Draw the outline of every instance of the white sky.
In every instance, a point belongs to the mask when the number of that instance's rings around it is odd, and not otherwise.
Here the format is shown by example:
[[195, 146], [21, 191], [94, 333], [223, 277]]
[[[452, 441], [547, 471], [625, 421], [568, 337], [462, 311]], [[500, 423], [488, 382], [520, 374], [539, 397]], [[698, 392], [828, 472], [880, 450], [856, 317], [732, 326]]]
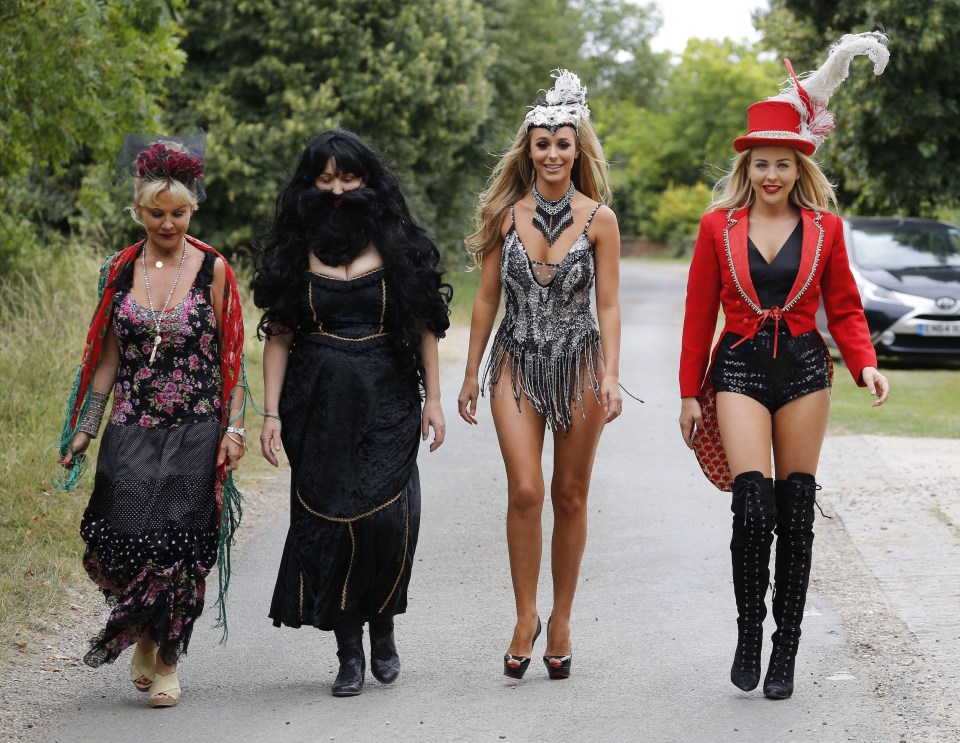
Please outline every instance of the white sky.
[[750, 14], [753, 9], [770, 7], [767, 0], [655, 0], [660, 8], [664, 21], [659, 33], [654, 39], [652, 45], [655, 51], [668, 50], [677, 54], [682, 53], [686, 46], [687, 39], [691, 37], [706, 38], [718, 38], [728, 37], [738, 40], [745, 38], [755, 42], [759, 37], [751, 22]]

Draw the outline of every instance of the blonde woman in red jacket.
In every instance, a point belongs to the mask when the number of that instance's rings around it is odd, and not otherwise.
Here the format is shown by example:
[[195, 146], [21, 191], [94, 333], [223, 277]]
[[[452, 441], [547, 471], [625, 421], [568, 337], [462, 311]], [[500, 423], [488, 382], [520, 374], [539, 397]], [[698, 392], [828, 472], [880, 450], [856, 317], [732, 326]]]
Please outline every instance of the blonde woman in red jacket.
[[[836, 85], [845, 78], [853, 55], [868, 54], [879, 75], [887, 61], [886, 38], [880, 34], [845, 35], [833, 48], [824, 66], [800, 84], [795, 76], [779, 95], [748, 108], [748, 134], [734, 140], [737, 155], [731, 172], [718, 183], [713, 202], [702, 219], [689, 274], [680, 368], [681, 405], [680, 426], [685, 443], [695, 450], [707, 476], [720, 488], [732, 491], [733, 530], [731, 548], [739, 640], [731, 672], [732, 683], [748, 692], [759, 685], [765, 599], [773, 534], [777, 535], [772, 611], [776, 624], [763, 691], [768, 698], [784, 699], [792, 696], [794, 668], [811, 562], [817, 466], [829, 415], [832, 362], [814, 319], [822, 300], [832, 335], [854, 380], [875, 396], [874, 407], [883, 404], [889, 396], [889, 382], [876, 368], [876, 357], [846, 253], [841, 219], [827, 209], [836, 202], [833, 186], [810, 157], [833, 124], [824, 104]], [[711, 355], [719, 309], [726, 321]]]

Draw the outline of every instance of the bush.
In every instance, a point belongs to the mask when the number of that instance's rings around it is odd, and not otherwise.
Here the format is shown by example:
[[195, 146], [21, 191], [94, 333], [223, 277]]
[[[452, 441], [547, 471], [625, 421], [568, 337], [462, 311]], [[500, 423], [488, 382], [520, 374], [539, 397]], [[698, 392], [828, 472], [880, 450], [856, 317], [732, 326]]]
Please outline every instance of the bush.
[[649, 219], [644, 221], [644, 235], [650, 239], [667, 241], [676, 254], [683, 253], [691, 247], [696, 235], [700, 218], [710, 201], [711, 191], [705, 184], [699, 183], [692, 186], [670, 186], [661, 194]]

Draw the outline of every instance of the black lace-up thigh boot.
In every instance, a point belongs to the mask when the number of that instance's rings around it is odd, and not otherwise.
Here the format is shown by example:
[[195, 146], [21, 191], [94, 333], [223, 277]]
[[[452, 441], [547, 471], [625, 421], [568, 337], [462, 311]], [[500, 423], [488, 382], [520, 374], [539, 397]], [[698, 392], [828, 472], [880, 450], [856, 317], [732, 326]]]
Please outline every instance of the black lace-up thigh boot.
[[363, 627], [361, 619], [355, 615], [344, 619], [335, 624], [334, 629], [338, 647], [337, 654], [339, 661], [339, 670], [332, 687], [332, 695], [337, 696], [354, 696], [360, 694], [364, 685], [365, 661], [362, 643]]
[[762, 625], [766, 614], [765, 597], [769, 579], [770, 550], [776, 518], [776, 508], [773, 481], [756, 470], [738, 474], [733, 483], [731, 509], [733, 513], [731, 552], [734, 589], [738, 615], [738, 643], [730, 676], [734, 685], [746, 691], [756, 688], [760, 680], [761, 670]]
[[776, 481], [777, 523], [777, 538], [772, 609], [777, 628], [772, 637], [772, 649], [763, 689], [765, 695], [772, 699], [786, 699], [792, 697], [794, 671], [811, 565], [812, 554], [815, 495], [819, 488], [813, 475], [805, 473], [792, 473], [785, 481]]
[[372, 675], [380, 682], [386, 684], [392, 683], [399, 675], [401, 666], [394, 640], [394, 625], [393, 616], [381, 616], [369, 621], [370, 649], [370, 662]]

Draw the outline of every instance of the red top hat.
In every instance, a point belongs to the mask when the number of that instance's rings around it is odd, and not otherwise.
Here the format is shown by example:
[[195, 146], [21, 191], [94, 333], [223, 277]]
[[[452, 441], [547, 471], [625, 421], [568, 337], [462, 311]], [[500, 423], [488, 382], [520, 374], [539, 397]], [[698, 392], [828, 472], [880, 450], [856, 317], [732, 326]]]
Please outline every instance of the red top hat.
[[827, 102], [837, 87], [848, 76], [851, 60], [858, 55], [868, 56], [874, 63], [874, 74], [880, 75], [888, 62], [887, 37], [881, 31], [844, 35], [831, 48], [827, 58], [821, 68], [805, 76], [802, 86], [788, 59], [784, 61], [790, 76], [777, 96], [751, 105], [748, 109], [748, 134], [734, 139], [734, 148], [738, 153], [759, 146], [779, 146], [793, 148], [808, 156], [812, 155], [834, 127], [834, 118], [827, 109]]
[[817, 144], [801, 135], [801, 117], [795, 106], [784, 100], [765, 100], [751, 105], [748, 109], [748, 134], [738, 137], [734, 141], [734, 149], [738, 152], [742, 152], [750, 148], [762, 146], [779, 146], [797, 149], [808, 157], [814, 154]]

